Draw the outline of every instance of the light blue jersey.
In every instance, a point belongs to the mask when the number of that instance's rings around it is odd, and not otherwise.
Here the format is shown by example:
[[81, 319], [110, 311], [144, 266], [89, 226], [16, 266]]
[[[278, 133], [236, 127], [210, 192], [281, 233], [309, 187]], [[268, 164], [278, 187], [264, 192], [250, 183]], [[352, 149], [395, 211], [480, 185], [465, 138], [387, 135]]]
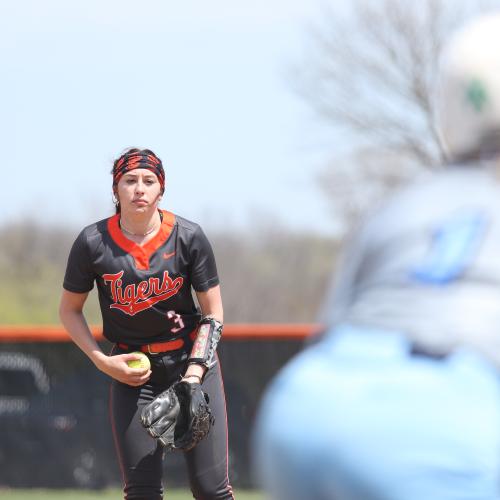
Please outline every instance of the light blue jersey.
[[469, 347], [488, 357], [500, 367], [500, 183], [493, 164], [451, 166], [400, 192], [367, 220], [346, 247], [343, 257], [337, 266], [333, 284], [321, 314], [321, 322], [331, 326], [341, 322], [402, 332], [416, 342], [435, 352], [448, 352], [457, 347]]
[[255, 437], [255, 463], [259, 479], [272, 498], [280, 500], [500, 500], [500, 389], [498, 371], [500, 364], [500, 188], [492, 164], [480, 166], [455, 165], [399, 193], [363, 224], [345, 251], [323, 309], [322, 322], [328, 327], [325, 335], [285, 367], [268, 390], [258, 416]]
[[458, 351], [442, 360], [410, 355], [411, 348], [404, 336], [381, 331], [342, 326], [318, 344], [305, 350], [282, 371], [269, 389], [263, 402], [255, 431], [255, 460], [258, 477], [273, 500], [499, 500], [500, 444], [500, 396], [496, 369], [474, 353]]

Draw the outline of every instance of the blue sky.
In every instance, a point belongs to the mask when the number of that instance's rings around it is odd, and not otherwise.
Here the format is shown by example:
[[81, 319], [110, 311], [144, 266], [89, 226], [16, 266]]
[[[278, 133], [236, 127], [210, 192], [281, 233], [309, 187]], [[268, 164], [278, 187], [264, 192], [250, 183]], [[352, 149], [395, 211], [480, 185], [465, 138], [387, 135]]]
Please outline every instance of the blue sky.
[[321, 12], [315, 0], [192, 1], [148, 0], [142, 2], [123, 0], [64, 2], [60, 0], [18, 0], [0, 5], [0, 47], [3, 65], [0, 138], [10, 181], [2, 197], [0, 224], [30, 216], [44, 222], [83, 225], [107, 216], [111, 209], [110, 167], [114, 158], [127, 146], [150, 147], [163, 159], [167, 175], [167, 192], [161, 206], [205, 225], [244, 228], [278, 220], [297, 230], [308, 229], [329, 233], [331, 226], [325, 201], [314, 180], [330, 154], [326, 131], [316, 121], [305, 104], [293, 93], [289, 69], [301, 60], [308, 39], [307, 26]]

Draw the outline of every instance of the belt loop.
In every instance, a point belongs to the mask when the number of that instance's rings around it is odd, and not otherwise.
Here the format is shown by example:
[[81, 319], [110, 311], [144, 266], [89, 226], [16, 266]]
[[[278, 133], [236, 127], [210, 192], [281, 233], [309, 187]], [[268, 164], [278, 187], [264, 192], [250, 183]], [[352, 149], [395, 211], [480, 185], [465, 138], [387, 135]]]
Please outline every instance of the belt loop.
[[148, 354], [153, 355], [160, 354], [160, 352], [157, 352], [151, 351], [151, 345], [153, 344], [148, 344], [145, 346], [141, 346], [146, 348], [145, 350]]

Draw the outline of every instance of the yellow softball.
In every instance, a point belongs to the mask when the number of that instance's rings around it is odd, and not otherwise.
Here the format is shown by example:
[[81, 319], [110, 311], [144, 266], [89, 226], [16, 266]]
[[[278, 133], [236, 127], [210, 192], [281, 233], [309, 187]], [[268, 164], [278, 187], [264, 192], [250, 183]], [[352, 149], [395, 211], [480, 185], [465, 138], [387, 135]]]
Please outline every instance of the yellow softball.
[[132, 354], [140, 358], [141, 359], [136, 359], [127, 361], [128, 366], [132, 368], [143, 368], [150, 369], [151, 366], [150, 361], [146, 354], [142, 352], [137, 351], [130, 354]]

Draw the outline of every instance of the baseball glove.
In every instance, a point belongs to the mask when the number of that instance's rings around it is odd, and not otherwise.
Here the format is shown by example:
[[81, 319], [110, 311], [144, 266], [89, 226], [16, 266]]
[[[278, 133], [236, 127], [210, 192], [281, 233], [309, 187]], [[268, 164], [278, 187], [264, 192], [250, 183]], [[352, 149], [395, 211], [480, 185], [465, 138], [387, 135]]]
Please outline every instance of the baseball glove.
[[208, 397], [202, 390], [200, 384], [180, 381], [174, 384], [142, 409], [141, 420], [143, 425], [151, 436], [158, 439], [167, 451], [178, 450], [188, 451], [195, 447], [208, 433], [214, 422], [208, 403]]

